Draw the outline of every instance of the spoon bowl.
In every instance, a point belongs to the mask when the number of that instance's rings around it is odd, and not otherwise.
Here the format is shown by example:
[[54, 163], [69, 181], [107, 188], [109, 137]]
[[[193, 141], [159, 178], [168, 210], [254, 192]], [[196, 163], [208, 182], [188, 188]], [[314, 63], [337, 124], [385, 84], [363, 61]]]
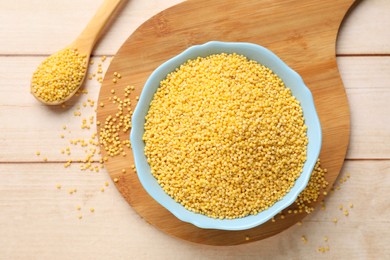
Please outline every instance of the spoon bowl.
[[[35, 91], [33, 81], [30, 87], [32, 95], [36, 98], [41, 102], [47, 105], [59, 105], [70, 99], [75, 93], [79, 90], [83, 83], [88, 70], [89, 59], [93, 49], [96, 43], [102, 34], [103, 29], [107, 23], [121, 4], [126, 2], [126, 0], [105, 0], [98, 10], [95, 15], [91, 20], [86, 27], [74, 42], [64, 49], [50, 56], [44, 61], [41, 64], [61, 52], [69, 49], [78, 51], [79, 55], [86, 57], [85, 62], [85, 66], [80, 66], [85, 69], [84, 74], [75, 84], [76, 86], [64, 97], [59, 99], [49, 100], [44, 99]], [[51, 76], [51, 70], [45, 70], [41, 71], [42, 75], [47, 76]], [[65, 77], [60, 79], [65, 81], [72, 80], [73, 76], [65, 75], [60, 75]], [[72, 61], [66, 61], [68, 66], [73, 66]], [[39, 66], [37, 72], [40, 68]]]

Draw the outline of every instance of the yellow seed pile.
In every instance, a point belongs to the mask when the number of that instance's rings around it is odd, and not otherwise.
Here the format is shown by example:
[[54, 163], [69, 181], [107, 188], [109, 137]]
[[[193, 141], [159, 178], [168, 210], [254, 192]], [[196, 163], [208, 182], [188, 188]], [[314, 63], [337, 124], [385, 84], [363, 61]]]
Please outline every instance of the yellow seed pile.
[[305, 211], [306, 213], [310, 213], [314, 211], [314, 209], [311, 205], [311, 203], [316, 202], [321, 193], [321, 190], [325, 189], [329, 185], [325, 178], [325, 174], [328, 173], [326, 169], [321, 168], [320, 159], [318, 159], [310, 178], [308, 183], [305, 189], [299, 195], [295, 202], [298, 206], [300, 212]]
[[258, 213], [266, 209], [282, 198], [292, 187], [299, 176], [306, 158], [307, 136], [301, 106], [280, 78], [268, 68], [237, 54], [219, 54], [188, 61], [162, 81], [153, 99], [146, 119], [144, 139], [145, 143], [145, 152], [153, 174], [165, 191], [169, 195], [188, 209], [215, 218], [236, 218]]
[[87, 67], [86, 60], [86, 56], [80, 55], [75, 49], [64, 49], [51, 56], [42, 62], [34, 73], [32, 79], [32, 91], [40, 98], [47, 102], [54, 102], [64, 100], [73, 92], [78, 88], [84, 77]]

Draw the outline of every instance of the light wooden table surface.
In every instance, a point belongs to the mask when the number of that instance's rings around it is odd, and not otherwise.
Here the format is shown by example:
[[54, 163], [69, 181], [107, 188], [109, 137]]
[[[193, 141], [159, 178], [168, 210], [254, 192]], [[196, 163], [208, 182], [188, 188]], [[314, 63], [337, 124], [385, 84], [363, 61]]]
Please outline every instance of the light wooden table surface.
[[[69, 138], [89, 137], [93, 131], [81, 130], [81, 118], [94, 115], [93, 109], [81, 107], [82, 117], [72, 116], [78, 104], [74, 104], [70, 109], [51, 109], [38, 103], [29, 93], [30, 78], [37, 65], [48, 55], [65, 46], [77, 36], [102, 1], [87, 0], [81, 1], [20, 0], [16, 1], [0, 0], [0, 199], [0, 259], [222, 259], [390, 259], [390, 204], [389, 200], [390, 168], [390, 0], [362, 0], [346, 19], [340, 31], [337, 48], [339, 69], [349, 98], [352, 117], [352, 127], [350, 145], [342, 176], [350, 172], [351, 178], [326, 199], [326, 210], [319, 210], [305, 218], [302, 226], [297, 225], [273, 237], [261, 241], [234, 247], [215, 247], [193, 244], [170, 237], [152, 227], [140, 218], [124, 200], [111, 182], [105, 169], [97, 173], [80, 172], [78, 164], [63, 168], [68, 156], [59, 152], [68, 146]], [[96, 61], [103, 55], [112, 56], [128, 36], [143, 22], [156, 13], [181, 1], [179, 0], [131, 0], [94, 51]], [[100, 84], [95, 80], [85, 82], [89, 94], [78, 100], [79, 105], [87, 98], [97, 99]], [[354, 206], [347, 218], [339, 209], [340, 204], [347, 208], [351, 202]], [[71, 148], [71, 158], [78, 158], [84, 154], [84, 150]], [[329, 246], [330, 251], [325, 253], [317, 252], [320, 246]], [[70, 195], [68, 190], [77, 188], [77, 193]], [[302, 235], [306, 236], [308, 242], [303, 244]], [[57, 183], [63, 185], [59, 191], [56, 187]], [[332, 218], [338, 218], [338, 224], [332, 222]], [[104, 69], [109, 65], [107, 61], [102, 64]], [[104, 193], [100, 191], [101, 186], [106, 188]], [[95, 209], [94, 213], [88, 212], [91, 207]], [[59, 138], [62, 133], [66, 135], [64, 139]], [[48, 157], [48, 162], [43, 162], [44, 157]], [[67, 124], [66, 132], [61, 128]], [[328, 237], [328, 242], [324, 242], [324, 236]], [[34, 154], [40, 150], [40, 157]], [[104, 187], [107, 180], [110, 186]], [[79, 204], [82, 210], [75, 209]]]

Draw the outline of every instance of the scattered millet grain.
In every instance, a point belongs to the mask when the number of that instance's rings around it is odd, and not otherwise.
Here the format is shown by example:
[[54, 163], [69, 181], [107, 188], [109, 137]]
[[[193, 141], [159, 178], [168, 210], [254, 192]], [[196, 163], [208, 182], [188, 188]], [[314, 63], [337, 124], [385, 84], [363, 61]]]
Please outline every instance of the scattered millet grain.
[[88, 102], [90, 106], [90, 107], [94, 107], [95, 101], [90, 99], [91, 98], [88, 98]]
[[280, 78], [269, 69], [240, 55], [234, 54], [220, 54], [188, 61], [162, 81], [152, 101], [146, 118], [144, 139], [145, 143], [145, 152], [153, 174], [165, 192], [188, 209], [215, 218], [236, 218], [258, 213], [266, 209], [282, 198], [292, 187], [299, 176], [306, 158], [307, 135], [301, 106]]
[[87, 66], [87, 57], [79, 54], [75, 49], [64, 49], [52, 55], [42, 62], [34, 73], [32, 79], [32, 90], [38, 97], [47, 102], [57, 102], [65, 99], [79, 87], [84, 77]]
[[318, 197], [320, 196], [321, 190], [327, 187], [328, 183], [325, 178], [326, 169], [321, 168], [320, 159], [318, 159], [310, 178], [306, 188], [302, 191], [298, 197], [295, 202], [297, 204], [300, 211], [304, 210], [306, 213], [310, 213], [314, 211], [314, 208], [310, 204], [317, 201]]
[[[119, 155], [126, 156], [127, 154], [124, 148], [128, 149], [131, 147], [130, 142], [126, 134], [126, 140], [120, 140], [124, 136], [120, 133], [128, 133], [131, 128], [131, 114], [132, 116], [131, 103], [130, 98], [121, 99], [117, 96], [113, 96], [112, 103], [117, 104], [117, 112], [114, 114], [107, 117], [104, 123], [100, 128], [99, 132], [100, 142], [109, 156], [111, 157]], [[130, 86], [125, 87], [125, 93], [130, 92]], [[101, 125], [100, 121], [97, 125]]]
[[61, 185], [59, 184], [57, 184], [56, 187], [57, 189], [61, 189]]
[[318, 246], [318, 252], [324, 253], [330, 250], [329, 246], [324, 247], [320, 246], [319, 248]]
[[71, 163], [72, 162], [68, 161], [64, 164], [64, 168], [68, 168], [71, 164]]
[[114, 72], [113, 74], [115, 78], [120, 79], [121, 79], [121, 74], [117, 72]]

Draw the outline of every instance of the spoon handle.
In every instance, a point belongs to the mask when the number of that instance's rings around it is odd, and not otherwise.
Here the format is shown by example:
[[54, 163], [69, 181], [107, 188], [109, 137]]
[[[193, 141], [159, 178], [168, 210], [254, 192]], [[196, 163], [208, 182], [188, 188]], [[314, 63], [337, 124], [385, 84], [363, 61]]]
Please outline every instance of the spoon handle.
[[101, 35], [103, 29], [116, 10], [117, 10], [121, 3], [128, 1], [126, 0], [104, 0], [104, 1], [97, 11], [96, 13], [79, 36], [69, 47], [78, 49], [80, 53], [85, 54], [89, 54], [92, 50], [95, 44]]

